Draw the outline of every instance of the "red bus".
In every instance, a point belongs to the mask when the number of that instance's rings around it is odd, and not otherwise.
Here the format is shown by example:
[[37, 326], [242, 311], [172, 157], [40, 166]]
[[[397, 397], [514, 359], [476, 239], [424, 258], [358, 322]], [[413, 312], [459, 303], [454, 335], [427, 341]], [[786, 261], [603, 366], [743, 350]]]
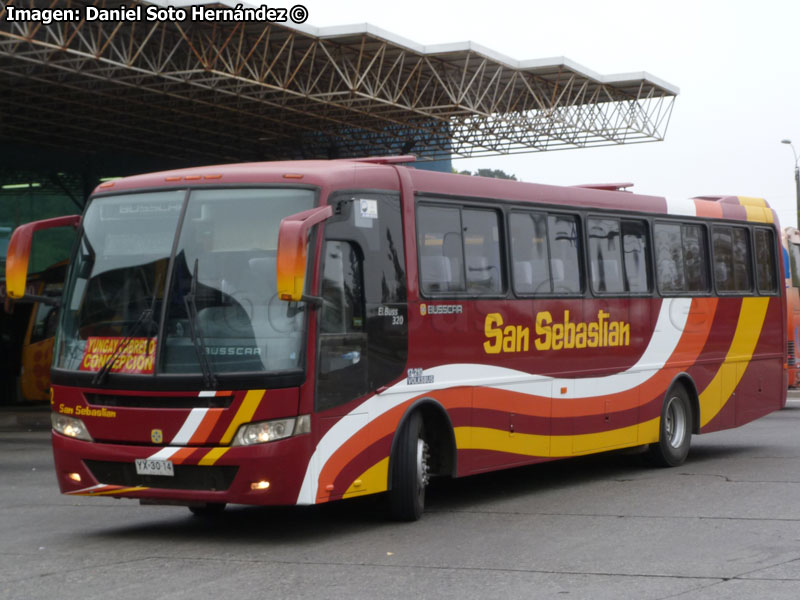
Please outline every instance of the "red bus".
[[[413, 521], [423, 512], [426, 486], [432, 476], [458, 476], [645, 444], [654, 463], [671, 467], [685, 461], [692, 435], [739, 426], [783, 406], [786, 399], [786, 307], [776, 215], [763, 200], [737, 197], [696, 198], [682, 203], [618, 190], [616, 186], [555, 187], [413, 169], [410, 156], [353, 160], [285, 162], [218, 166], [136, 176], [101, 185], [88, 202], [65, 283], [52, 367], [53, 443], [58, 483], [65, 494], [138, 498], [143, 503], [186, 504], [196, 513], [214, 512], [227, 504], [308, 505], [387, 491], [392, 517]], [[9, 292], [21, 295], [32, 230], [53, 225], [45, 221], [15, 230], [9, 254]]]
[[788, 364], [788, 384], [790, 388], [800, 387], [800, 231], [793, 227], [786, 227], [783, 231], [783, 245], [785, 280], [787, 299], [787, 342]]

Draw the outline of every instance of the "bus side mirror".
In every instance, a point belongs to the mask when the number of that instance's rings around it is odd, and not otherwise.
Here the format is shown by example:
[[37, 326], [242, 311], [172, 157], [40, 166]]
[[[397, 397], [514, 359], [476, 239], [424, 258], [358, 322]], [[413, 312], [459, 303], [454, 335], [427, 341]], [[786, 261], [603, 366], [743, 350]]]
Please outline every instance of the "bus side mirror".
[[6, 291], [8, 299], [19, 300], [25, 296], [28, 266], [34, 233], [38, 231], [60, 227], [71, 226], [77, 228], [81, 220], [79, 214], [36, 221], [21, 225], [14, 230], [9, 243], [6, 261]]
[[318, 207], [289, 216], [282, 220], [279, 229], [276, 264], [277, 286], [278, 296], [281, 300], [295, 302], [309, 299], [305, 294], [305, 278], [307, 270], [308, 236], [311, 228], [329, 218], [333, 215], [333, 209], [330, 205]]

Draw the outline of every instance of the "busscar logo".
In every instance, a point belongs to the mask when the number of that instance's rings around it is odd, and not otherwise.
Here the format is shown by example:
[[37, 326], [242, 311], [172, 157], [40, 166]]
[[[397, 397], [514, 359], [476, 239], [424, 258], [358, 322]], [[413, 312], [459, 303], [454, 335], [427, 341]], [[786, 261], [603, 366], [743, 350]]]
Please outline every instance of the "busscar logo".
[[420, 313], [422, 316], [431, 315], [442, 315], [463, 314], [463, 306], [459, 304], [430, 304], [428, 305], [424, 304], [420, 304]]
[[155, 444], [159, 444], [163, 442], [163, 431], [160, 429], [151, 429], [151, 441]]

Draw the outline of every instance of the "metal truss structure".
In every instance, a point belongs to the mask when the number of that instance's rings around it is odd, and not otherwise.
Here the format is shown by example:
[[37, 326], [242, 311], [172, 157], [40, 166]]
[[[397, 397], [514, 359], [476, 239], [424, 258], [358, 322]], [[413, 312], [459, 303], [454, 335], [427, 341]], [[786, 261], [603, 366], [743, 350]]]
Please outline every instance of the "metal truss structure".
[[114, 8], [121, 3], [108, 0], [0, 0], [0, 139], [94, 152], [123, 151], [204, 162], [351, 156], [411, 152], [426, 158], [531, 152], [663, 140], [678, 89], [644, 73], [602, 78], [565, 59], [517, 63], [472, 43], [425, 48], [369, 26], [315, 30], [275, 24], [240, 23], [88, 21], [83, 19], [47, 25], [6, 19], [8, 8]]

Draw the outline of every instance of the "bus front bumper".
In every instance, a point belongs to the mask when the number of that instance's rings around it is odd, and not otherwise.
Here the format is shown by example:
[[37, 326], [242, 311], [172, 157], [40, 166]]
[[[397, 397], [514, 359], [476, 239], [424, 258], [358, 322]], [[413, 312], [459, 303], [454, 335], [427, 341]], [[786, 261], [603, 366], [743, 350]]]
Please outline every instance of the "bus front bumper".
[[[256, 505], [293, 505], [297, 503], [299, 493], [313, 449], [311, 435], [302, 435], [258, 445], [235, 447], [184, 447], [176, 449], [81, 441], [53, 432], [52, 437], [56, 474], [61, 492], [69, 495], [103, 496], [136, 498], [153, 503], [175, 504], [228, 503]], [[173, 475], [138, 475], [135, 460], [151, 458], [169, 460], [172, 464]]]

